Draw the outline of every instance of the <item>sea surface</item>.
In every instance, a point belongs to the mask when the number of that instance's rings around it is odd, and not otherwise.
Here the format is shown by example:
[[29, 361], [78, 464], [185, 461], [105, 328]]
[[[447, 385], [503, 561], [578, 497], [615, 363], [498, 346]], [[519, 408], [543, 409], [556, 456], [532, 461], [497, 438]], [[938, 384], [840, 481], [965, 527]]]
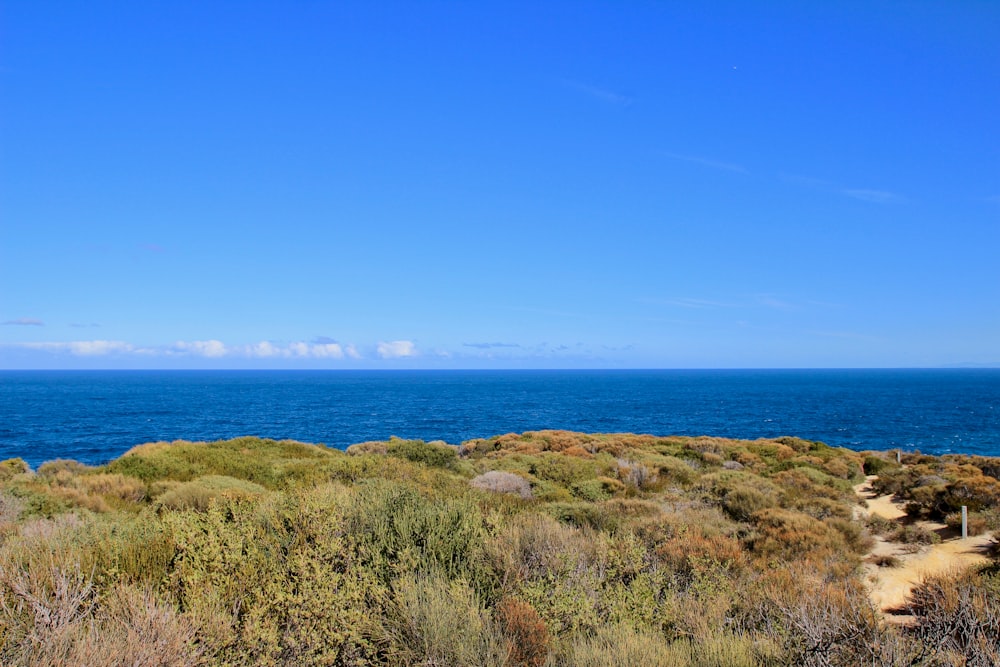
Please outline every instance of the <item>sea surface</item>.
[[792, 435], [855, 449], [906, 449], [934, 453], [966, 453], [1000, 456], [1000, 369], [908, 370], [392, 371], [0, 371], [0, 459], [22, 457], [32, 466], [58, 457], [94, 464], [108, 462], [136, 444], [153, 441], [212, 440], [247, 435], [314, 442], [342, 448], [357, 442], [402, 437], [458, 443], [472, 438], [550, 428], [590, 432], [627, 432], [663, 435], [710, 435], [749, 439]]

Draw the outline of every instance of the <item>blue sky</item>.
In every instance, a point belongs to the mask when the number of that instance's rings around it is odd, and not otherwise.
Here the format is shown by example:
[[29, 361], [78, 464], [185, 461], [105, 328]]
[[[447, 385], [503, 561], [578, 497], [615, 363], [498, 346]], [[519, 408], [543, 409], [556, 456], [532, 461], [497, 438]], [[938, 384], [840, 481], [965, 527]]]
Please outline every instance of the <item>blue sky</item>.
[[1000, 352], [1000, 3], [993, 2], [275, 2], [55, 2], [2, 0], [0, 15], [0, 368], [617, 368], [878, 367], [998, 364]]

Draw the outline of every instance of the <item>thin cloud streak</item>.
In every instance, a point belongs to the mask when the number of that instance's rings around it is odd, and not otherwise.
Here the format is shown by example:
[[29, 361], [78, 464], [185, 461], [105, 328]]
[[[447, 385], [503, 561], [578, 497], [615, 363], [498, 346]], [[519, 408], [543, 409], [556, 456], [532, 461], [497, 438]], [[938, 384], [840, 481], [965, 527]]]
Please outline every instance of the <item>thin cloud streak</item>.
[[44, 322], [40, 319], [24, 317], [0, 322], [0, 325], [9, 326], [44, 326]]
[[472, 348], [481, 349], [508, 348], [521, 348], [521, 344], [511, 343], [492, 342], [494, 343], [463, 343], [463, 346]]
[[571, 80], [563, 80], [564, 85], [586, 94], [592, 97], [617, 106], [629, 106], [635, 101], [631, 97], [603, 88]]
[[861, 201], [879, 204], [886, 204], [905, 203], [907, 198], [897, 193], [885, 190], [870, 188], [860, 188], [848, 187], [830, 180], [783, 172], [778, 174], [779, 180], [792, 184], [837, 194]]
[[676, 298], [658, 299], [635, 299], [639, 302], [659, 305], [674, 306], [691, 309], [707, 309], [730, 308], [741, 307], [737, 304], [710, 300], [684, 297], [674, 297]]

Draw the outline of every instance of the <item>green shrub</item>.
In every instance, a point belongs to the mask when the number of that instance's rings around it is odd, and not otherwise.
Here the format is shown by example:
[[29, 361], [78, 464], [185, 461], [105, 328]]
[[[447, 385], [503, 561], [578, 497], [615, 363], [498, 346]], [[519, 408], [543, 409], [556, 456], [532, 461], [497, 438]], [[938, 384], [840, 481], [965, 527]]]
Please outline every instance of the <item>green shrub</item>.
[[433, 467], [456, 470], [458, 462], [458, 451], [456, 447], [440, 442], [434, 442], [426, 443], [421, 440], [405, 440], [394, 438], [388, 443], [387, 450], [388, 455]]
[[561, 522], [580, 528], [592, 528], [612, 533], [619, 525], [619, 518], [608, 512], [600, 505], [587, 502], [555, 502], [545, 506], [545, 511], [554, 518]]
[[477, 586], [484, 584], [484, 519], [478, 508], [466, 498], [429, 499], [406, 485], [374, 480], [360, 484], [345, 517], [345, 527], [354, 551], [364, 564], [372, 569], [386, 585], [398, 575], [409, 572], [434, 570], [452, 578], [463, 577]]
[[386, 600], [384, 587], [373, 576], [351, 558], [343, 531], [343, 514], [353, 501], [348, 491], [328, 484], [308, 492], [250, 497], [221, 496], [204, 512], [173, 512], [163, 515], [178, 549], [167, 582], [183, 609], [199, 620], [199, 638], [216, 665], [266, 664], [336, 664], [369, 664], [374, 656], [372, 637]]
[[205, 475], [189, 482], [182, 483], [171, 488], [156, 499], [156, 505], [161, 508], [172, 510], [187, 510], [206, 511], [212, 500], [222, 495], [241, 496], [251, 496], [266, 493], [266, 489], [261, 485], [235, 478], [221, 475]]
[[863, 463], [863, 470], [866, 475], [880, 475], [886, 470], [899, 468], [897, 463], [889, 460], [883, 455], [870, 454], [865, 456]]
[[0, 482], [5, 482], [11, 479], [16, 475], [25, 474], [30, 472], [30, 468], [24, 460], [20, 458], [13, 458], [0, 461]]
[[672, 667], [689, 667], [693, 664], [690, 659], [691, 649], [686, 642], [672, 643], [659, 633], [631, 627], [627, 624], [601, 627], [594, 635], [576, 635], [561, 660], [556, 663], [578, 667], [662, 667], [668, 665]]
[[599, 478], [597, 479], [589, 480], [573, 483], [570, 488], [574, 496], [583, 500], [594, 502], [608, 499], [614, 494], [614, 487], [609, 482], [617, 482], [617, 480], [610, 480], [606, 481]]
[[390, 665], [432, 665], [444, 667], [491, 667], [504, 664], [512, 649], [510, 640], [504, 637], [502, 630], [479, 600], [475, 592], [466, 582], [437, 574], [407, 574], [395, 583], [393, 603], [387, 613], [386, 627], [389, 645]]
[[137, 446], [106, 466], [106, 471], [137, 478], [147, 483], [167, 479], [184, 482], [207, 475], [221, 475], [254, 482], [268, 488], [276, 488], [280, 482], [282, 466], [295, 461], [317, 462], [343, 455], [318, 445], [311, 445], [295, 442], [246, 437], [210, 443], [178, 441], [173, 443], [153, 443]]
[[734, 487], [726, 493], [722, 500], [722, 505], [725, 511], [733, 518], [738, 521], [748, 521], [753, 514], [759, 511], [776, 505], [775, 500], [770, 496], [754, 488], [747, 486]]

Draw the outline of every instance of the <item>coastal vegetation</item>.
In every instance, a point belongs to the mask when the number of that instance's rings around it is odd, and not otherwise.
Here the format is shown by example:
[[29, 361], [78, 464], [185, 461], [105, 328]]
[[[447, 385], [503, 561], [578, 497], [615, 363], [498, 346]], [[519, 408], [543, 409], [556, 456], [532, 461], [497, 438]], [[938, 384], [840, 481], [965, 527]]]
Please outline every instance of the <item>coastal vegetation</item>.
[[[894, 622], [870, 598], [862, 566], [879, 534], [916, 546], [941, 538], [911, 520], [931, 517], [953, 526], [963, 504], [977, 533], [994, 531], [1000, 523], [1000, 460], [980, 457], [903, 455], [851, 451], [793, 437], [759, 440], [538, 431], [449, 444], [398, 439], [361, 443], [342, 451], [318, 445], [246, 437], [211, 443], [180, 442], [142, 444], [102, 467], [57, 459], [32, 470], [17, 458], [0, 463], [0, 663], [12, 665], [292, 665], [577, 666], [1000, 665], [1000, 569], [993, 565], [925, 579], [906, 602], [907, 623]], [[865, 517], [854, 487], [869, 476], [876, 492], [895, 495], [906, 503], [907, 522]], [[893, 568], [895, 556], [879, 556], [876, 565]]]

